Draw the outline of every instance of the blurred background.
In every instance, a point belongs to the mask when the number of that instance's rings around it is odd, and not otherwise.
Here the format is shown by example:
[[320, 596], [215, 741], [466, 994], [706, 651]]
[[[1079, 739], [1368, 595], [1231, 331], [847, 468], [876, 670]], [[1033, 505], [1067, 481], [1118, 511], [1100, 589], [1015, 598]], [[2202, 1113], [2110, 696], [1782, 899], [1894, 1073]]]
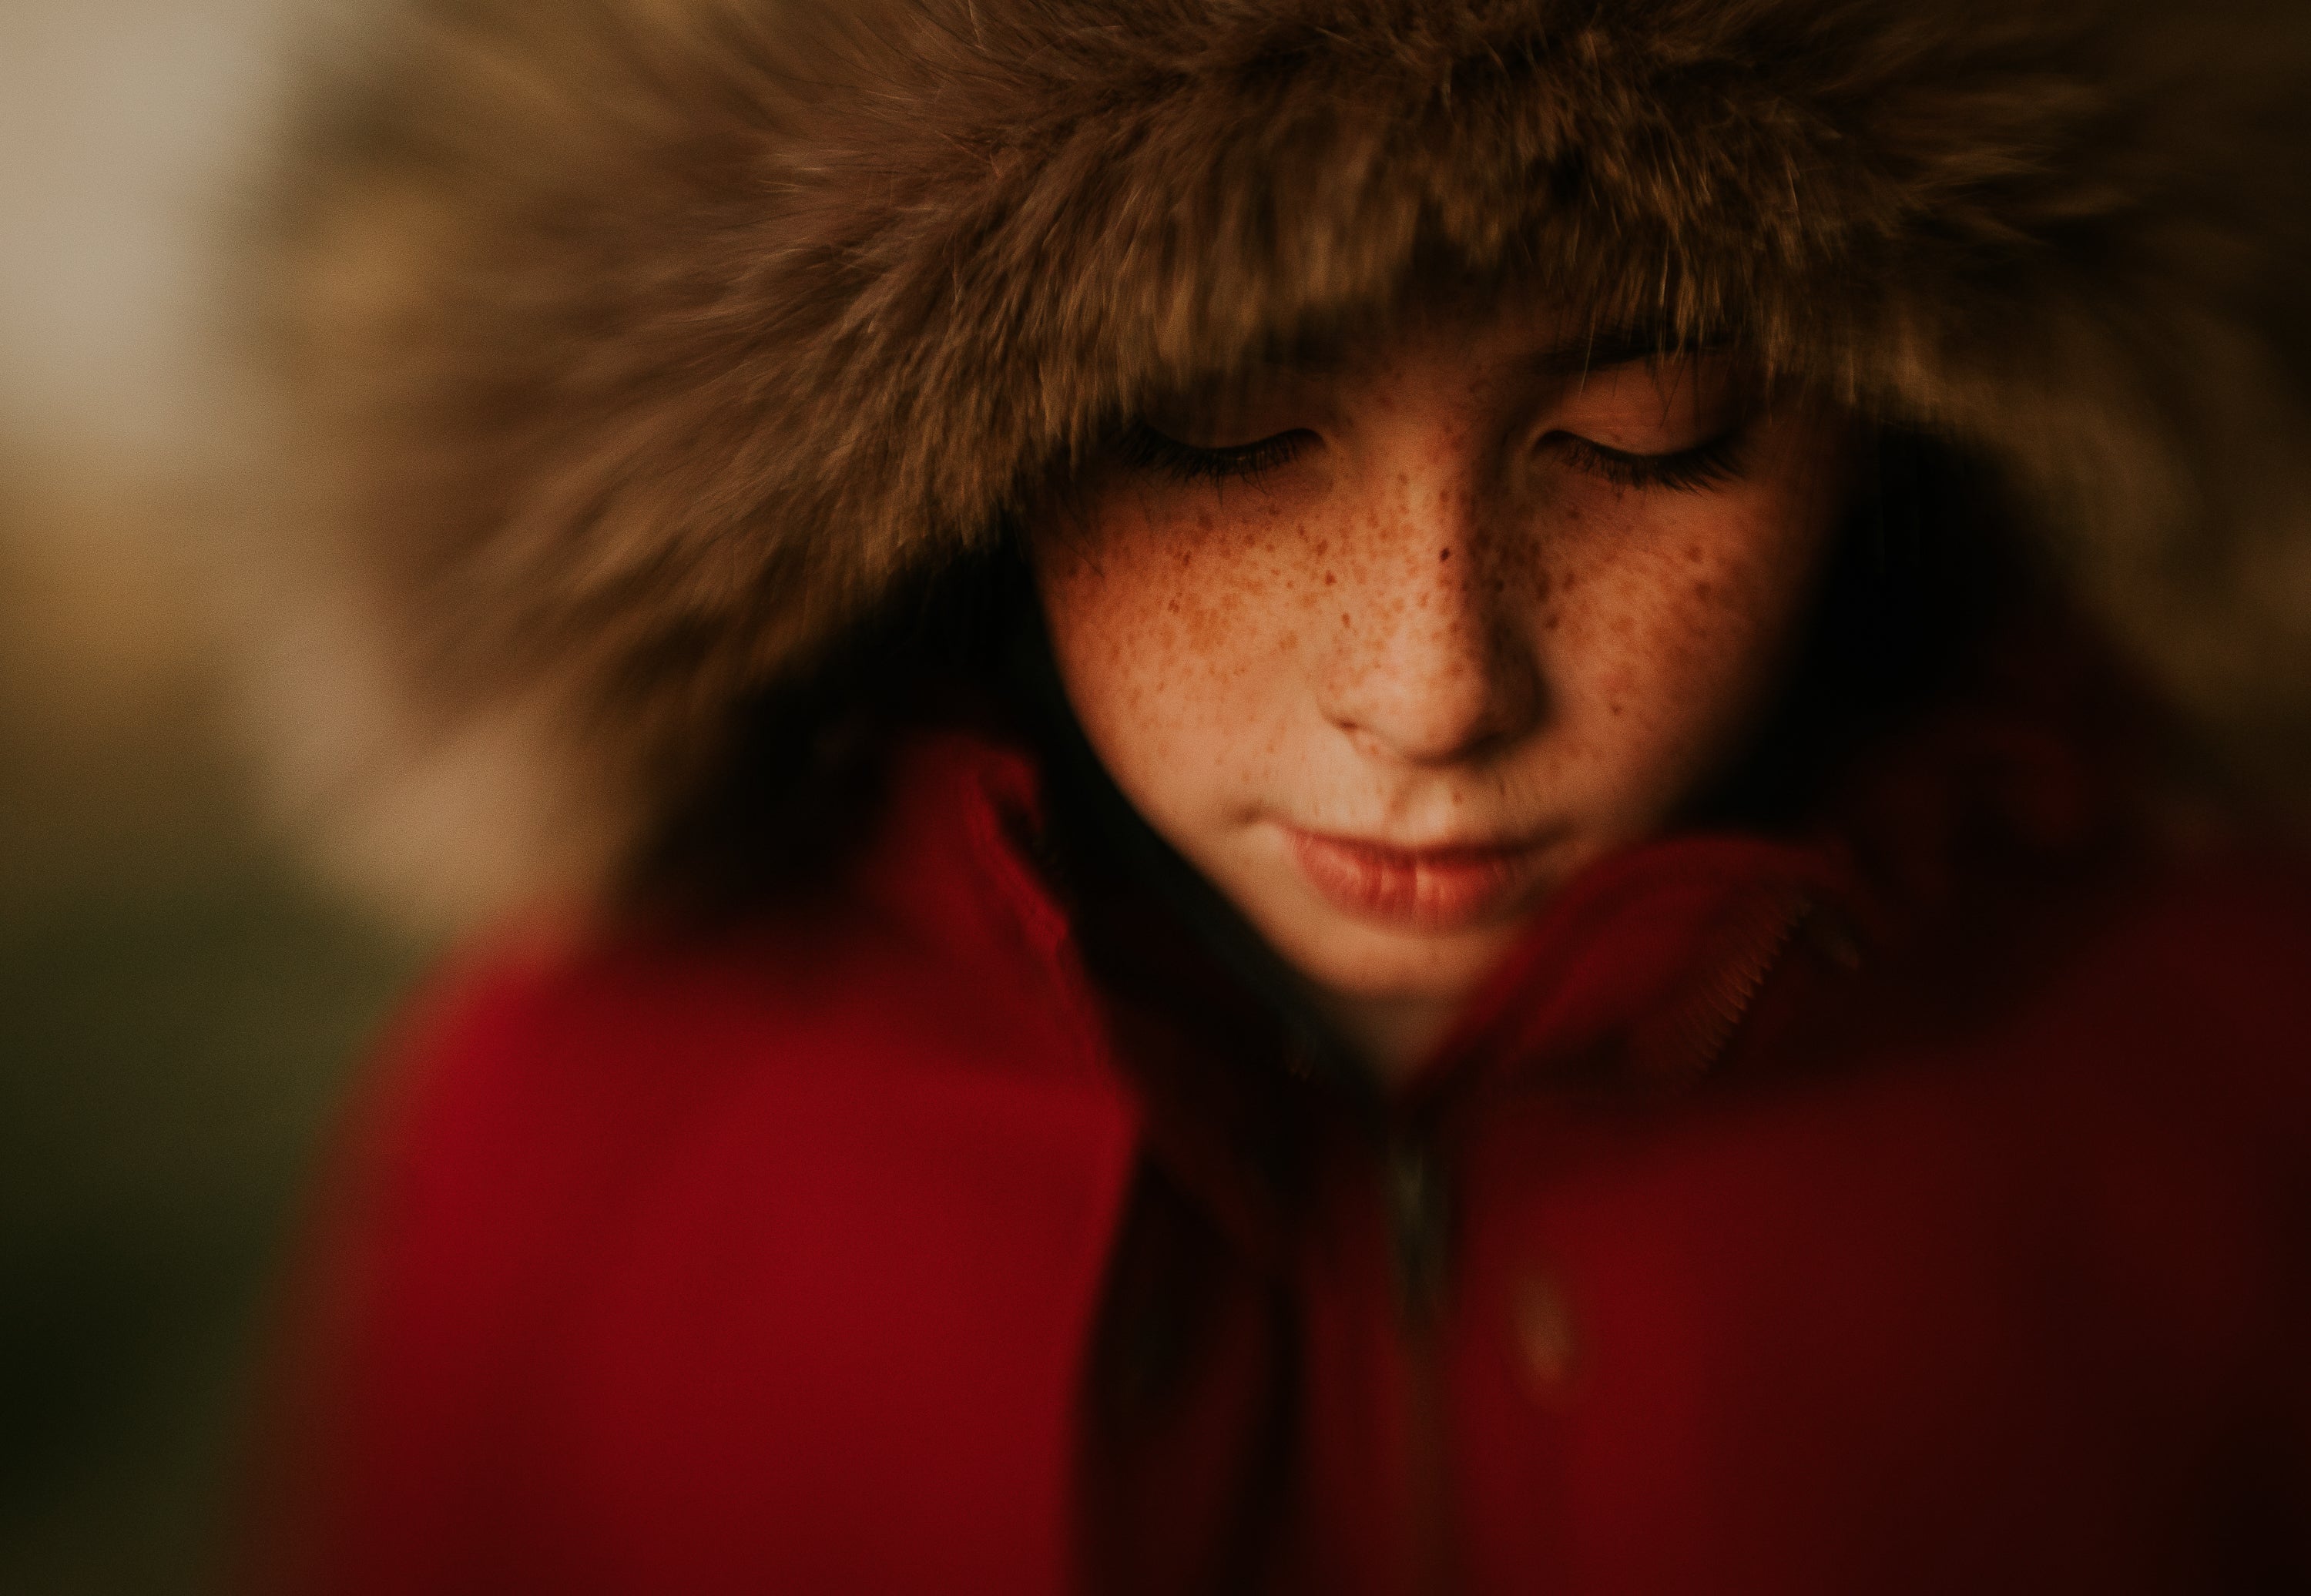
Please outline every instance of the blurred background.
[[221, 661], [231, 656], [214, 589], [234, 530], [222, 486], [238, 396], [227, 350], [233, 296], [229, 243], [253, 196], [296, 49], [321, 22], [318, 0], [0, 0], [0, 1592], [191, 1592], [213, 1588], [229, 1526], [258, 1345], [303, 1181], [363, 1046], [428, 951], [310, 880], [252, 798]]

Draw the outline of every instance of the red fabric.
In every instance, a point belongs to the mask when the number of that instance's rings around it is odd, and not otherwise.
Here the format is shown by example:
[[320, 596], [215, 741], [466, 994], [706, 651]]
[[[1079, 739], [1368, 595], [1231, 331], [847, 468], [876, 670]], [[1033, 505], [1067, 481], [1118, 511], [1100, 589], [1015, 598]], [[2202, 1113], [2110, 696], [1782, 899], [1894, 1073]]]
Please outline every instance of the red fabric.
[[[1033, 780], [1015, 756], [958, 737], [916, 750], [858, 883], [823, 909], [744, 931], [501, 950], [443, 983], [400, 1039], [333, 1189], [296, 1398], [310, 1440], [274, 1539], [283, 1583], [334, 1592], [1063, 1590], [1086, 1575], [1153, 1587], [1234, 1574], [1292, 1590], [1612, 1592], [2202, 1591], [2274, 1583], [2309, 1554], [2311, 890], [2290, 866], [2150, 866], [2077, 847], [1998, 851], [1978, 880], [1885, 861], [1958, 819], [1905, 813], [1892, 835], [1824, 848], [1687, 836], [1609, 861], [1558, 896], [1426, 1077], [1366, 1124], [1336, 1103], [1281, 1187], [1238, 1132], [1304, 1089], [1278, 1070], [1269, 1109], [1235, 1103], [1231, 1049], [1268, 1045], [1225, 1008], [1168, 1016], [1161, 961], [1141, 964], [1148, 1001], [1099, 976], [1033, 858]], [[1134, 1270], [1169, 1280], [1165, 1234], [1197, 1240], [1206, 1315], [1177, 1401], [1133, 1430], [1108, 1426], [1095, 1361], [1132, 1313]], [[1399, 1243], [1407, 1213], [1441, 1215], [1442, 1277], [1425, 1295]], [[2038, 782], [2027, 807], [2049, 835], [2082, 824]], [[1443, 1206], [1405, 1198], [1422, 1169]]]

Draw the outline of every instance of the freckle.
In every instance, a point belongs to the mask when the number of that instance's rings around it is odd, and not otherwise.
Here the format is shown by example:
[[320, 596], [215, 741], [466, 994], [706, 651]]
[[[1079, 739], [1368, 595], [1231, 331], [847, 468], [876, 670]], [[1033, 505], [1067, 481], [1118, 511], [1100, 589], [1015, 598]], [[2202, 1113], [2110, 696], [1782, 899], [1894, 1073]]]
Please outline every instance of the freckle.
[[1619, 701], [1614, 701], [1609, 703], [1609, 708], [1610, 715], [1615, 718], [1621, 718], [1624, 713], [1624, 706]]
[[1343, 612], [1340, 616], [1341, 624], [1344, 629], [1353, 627], [1349, 614]]
[[1706, 580], [1698, 580], [1694, 585], [1694, 592], [1696, 597], [1705, 600], [1711, 598], [1714, 594], [1714, 585]]
[[1328, 571], [1324, 576], [1324, 585], [1329, 588], [1337, 585], [1337, 578], [1335, 573]]
[[1440, 563], [1449, 562], [1451, 558], [1451, 553], [1449, 549], [1441, 550], [1439, 554]]

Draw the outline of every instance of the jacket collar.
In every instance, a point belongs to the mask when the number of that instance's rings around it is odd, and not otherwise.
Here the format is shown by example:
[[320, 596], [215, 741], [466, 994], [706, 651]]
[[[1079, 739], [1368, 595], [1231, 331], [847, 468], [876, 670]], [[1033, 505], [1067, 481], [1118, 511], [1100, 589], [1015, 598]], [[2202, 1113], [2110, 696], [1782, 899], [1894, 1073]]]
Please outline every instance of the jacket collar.
[[899, 757], [884, 846], [869, 851], [859, 885], [880, 915], [990, 980], [1039, 986], [1069, 1018], [1080, 1068], [1122, 1075], [1138, 1098], [1147, 1145], [1243, 1237], [1274, 1238], [1321, 1147], [1344, 1136], [1373, 1146], [1495, 1091], [1545, 1083], [1657, 1099], [1702, 1080], [1793, 934], [1816, 917], [1848, 918], [1853, 887], [1837, 845], [1722, 833], [1679, 835], [1597, 862], [1552, 897], [1427, 1064], [1404, 1090], [1384, 1094], [1325, 1033], [1241, 926], [1132, 850], [1086, 841], [1076, 816], [1057, 815], [1045, 770], [1016, 744], [989, 734], [945, 731], [914, 740]]

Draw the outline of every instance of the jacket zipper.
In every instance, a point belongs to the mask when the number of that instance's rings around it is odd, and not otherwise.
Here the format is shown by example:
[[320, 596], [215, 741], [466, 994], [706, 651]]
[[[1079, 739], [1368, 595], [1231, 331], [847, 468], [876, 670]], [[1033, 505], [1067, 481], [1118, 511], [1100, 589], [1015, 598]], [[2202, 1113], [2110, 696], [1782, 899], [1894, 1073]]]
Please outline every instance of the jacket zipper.
[[1431, 1138], [1402, 1130], [1392, 1137], [1386, 1151], [1384, 1174], [1405, 1384], [1409, 1590], [1431, 1596], [1449, 1591], [1453, 1584], [1444, 1396], [1438, 1336], [1446, 1294], [1452, 1220], [1446, 1170]]
[[[1407, 1478], [1411, 1556], [1410, 1589], [1426, 1596], [1439, 1596], [1455, 1588], [1458, 1564], [1452, 1545], [1445, 1404], [1439, 1334], [1449, 1290], [1452, 1223], [1449, 1172], [1433, 1134], [1406, 1127], [1391, 1131], [1384, 1151], [1383, 1179], [1406, 1389]], [[1703, 990], [1700, 1020], [1687, 1032], [1686, 1081], [1705, 1075], [1730, 1044], [1772, 973], [1818, 906], [1803, 894], [1783, 898]]]
[[1812, 895], [1794, 889], [1767, 898], [1735, 945], [1724, 949], [1715, 967], [1667, 1015], [1660, 1033], [1668, 1043], [1643, 1066], [1655, 1089], [1679, 1092], [1692, 1086], [1716, 1066], [1740, 1031], [1772, 974], [1779, 968], [1798, 934], [1819, 916]]

